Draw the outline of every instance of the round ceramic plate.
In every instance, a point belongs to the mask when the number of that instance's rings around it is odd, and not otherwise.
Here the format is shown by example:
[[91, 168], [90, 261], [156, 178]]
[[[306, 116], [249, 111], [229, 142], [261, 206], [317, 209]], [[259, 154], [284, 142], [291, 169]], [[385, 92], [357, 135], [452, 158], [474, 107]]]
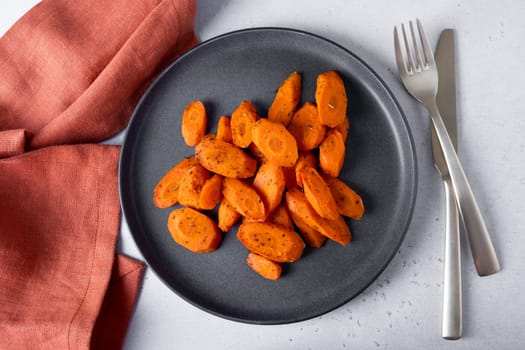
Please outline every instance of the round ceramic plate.
[[[344, 48], [321, 37], [305, 32], [280, 28], [255, 28], [228, 33], [204, 42], [182, 56], [163, 72], [142, 98], [133, 115], [122, 150], [119, 174], [122, 207], [131, 232], [147, 263], [173, 291], [191, 303], [211, 313], [236, 321], [264, 324], [290, 323], [320, 315], [347, 302], [373, 282], [394, 256], [407, 230], [414, 206], [417, 180], [414, 146], [404, 115], [384, 82], [358, 57]], [[189, 101], [203, 100], [208, 113], [208, 132], [214, 133], [219, 115], [230, 115], [243, 99], [252, 101], [261, 116], [265, 116], [279, 85], [291, 72], [298, 71], [303, 75], [302, 102], [314, 101], [317, 74], [328, 70], [337, 70], [343, 78], [349, 98], [348, 111], [351, 126], [347, 144], [345, 164], [340, 177], [362, 196], [366, 211], [361, 221], [348, 220], [354, 239], [345, 248], [330, 240], [320, 249], [307, 248], [299, 261], [283, 265], [283, 275], [277, 282], [264, 279], [249, 268], [245, 262], [248, 252], [236, 237], [237, 227], [226, 233], [218, 250], [208, 254], [195, 254], [176, 244], [166, 228], [167, 217], [173, 208], [159, 209], [152, 204], [152, 192], [159, 179], [173, 166], [185, 157], [193, 155], [193, 149], [185, 145], [180, 133], [182, 112]]]

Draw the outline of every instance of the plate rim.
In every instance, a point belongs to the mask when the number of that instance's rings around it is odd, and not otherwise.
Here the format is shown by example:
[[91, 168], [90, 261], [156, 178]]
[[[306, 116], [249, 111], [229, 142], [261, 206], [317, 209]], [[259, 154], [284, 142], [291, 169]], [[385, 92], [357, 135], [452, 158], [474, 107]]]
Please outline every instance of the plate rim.
[[[290, 27], [268, 26], [252, 27], [234, 30], [207, 39], [196, 45], [171, 62], [161, 71], [144, 92], [135, 107], [127, 125], [119, 156], [118, 169], [118, 183], [119, 197], [122, 213], [136, 246], [149, 268], [165, 286], [185, 301], [201, 310], [227, 320], [246, 324], [267, 325], [273, 325], [290, 324], [308, 320], [329, 313], [354, 299], [365, 291], [368, 287], [374, 283], [390, 264], [397, 253], [407, 234], [414, 214], [419, 180], [418, 164], [414, 139], [407, 117], [399, 102], [390, 88], [381, 77], [370, 65], [349, 49], [323, 36], [307, 31]], [[377, 80], [388, 96], [398, 112], [407, 135], [410, 148], [410, 159], [413, 165], [411, 173], [413, 180], [413, 184], [410, 188], [411, 192], [410, 204], [398, 243], [376, 274], [371, 277], [367, 283], [352, 296], [321, 312], [311, 313], [306, 316], [275, 320], [254, 320], [225, 314], [199, 304], [174, 287], [155, 269], [151, 263], [155, 259], [147, 252], [145, 253], [138, 242], [143, 241], [143, 237], [135, 231], [129, 223], [137, 220], [130, 219], [129, 215], [133, 206], [127, 202], [128, 197], [123, 188], [124, 168], [132, 168], [133, 158], [127, 160], [128, 150], [133, 148], [129, 137], [131, 128], [144, 102], [155, 87], [172, 68], [180, 61], [194, 52], [209, 44], [235, 35], [253, 32], [264, 32], [266, 31], [285, 32], [302, 35], [323, 41], [338, 48], [357, 61]]]

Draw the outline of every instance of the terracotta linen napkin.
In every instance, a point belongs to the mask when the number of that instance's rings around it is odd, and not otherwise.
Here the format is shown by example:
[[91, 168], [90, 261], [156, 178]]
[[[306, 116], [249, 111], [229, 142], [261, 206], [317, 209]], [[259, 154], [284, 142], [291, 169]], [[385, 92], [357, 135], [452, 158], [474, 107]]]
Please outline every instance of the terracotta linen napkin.
[[0, 40], [0, 349], [113, 349], [121, 347], [137, 296], [144, 267], [142, 263], [115, 253], [120, 220], [117, 174], [119, 147], [84, 143], [99, 142], [115, 134], [125, 126], [137, 101], [155, 76], [170, 62], [197, 42], [193, 29], [195, 0], [94, 0], [88, 1], [50, 0], [39, 3], [18, 21]]

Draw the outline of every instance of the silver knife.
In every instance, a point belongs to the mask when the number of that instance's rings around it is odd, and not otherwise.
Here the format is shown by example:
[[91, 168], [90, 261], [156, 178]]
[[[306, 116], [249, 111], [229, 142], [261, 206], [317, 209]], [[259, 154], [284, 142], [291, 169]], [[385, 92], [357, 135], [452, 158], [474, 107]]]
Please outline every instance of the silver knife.
[[[461, 337], [462, 329], [462, 306], [461, 273], [460, 236], [458, 210], [448, 170], [434, 129], [432, 126], [432, 150], [435, 164], [442, 176], [444, 184], [446, 220], [445, 229], [444, 275], [442, 321], [442, 337], [446, 339], [457, 339]], [[437, 98], [437, 104], [447, 130], [454, 146], [457, 150], [456, 103], [455, 70], [455, 52], [454, 33], [452, 29], [445, 29], [441, 34], [435, 54], [435, 58], [438, 69], [439, 81]]]

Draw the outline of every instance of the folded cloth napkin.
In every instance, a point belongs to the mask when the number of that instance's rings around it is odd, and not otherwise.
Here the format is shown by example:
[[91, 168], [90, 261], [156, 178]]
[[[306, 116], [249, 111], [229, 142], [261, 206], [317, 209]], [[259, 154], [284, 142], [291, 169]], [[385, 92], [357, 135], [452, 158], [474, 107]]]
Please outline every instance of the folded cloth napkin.
[[193, 28], [196, 7], [194, 0], [47, 0], [38, 4], [19, 20], [0, 40], [0, 348], [4, 349], [107, 349], [120, 348], [137, 298], [143, 269], [142, 263], [115, 253], [120, 220], [117, 174], [119, 147], [94, 144], [113, 135], [125, 127], [139, 98], [158, 73], [172, 60], [197, 43]]

